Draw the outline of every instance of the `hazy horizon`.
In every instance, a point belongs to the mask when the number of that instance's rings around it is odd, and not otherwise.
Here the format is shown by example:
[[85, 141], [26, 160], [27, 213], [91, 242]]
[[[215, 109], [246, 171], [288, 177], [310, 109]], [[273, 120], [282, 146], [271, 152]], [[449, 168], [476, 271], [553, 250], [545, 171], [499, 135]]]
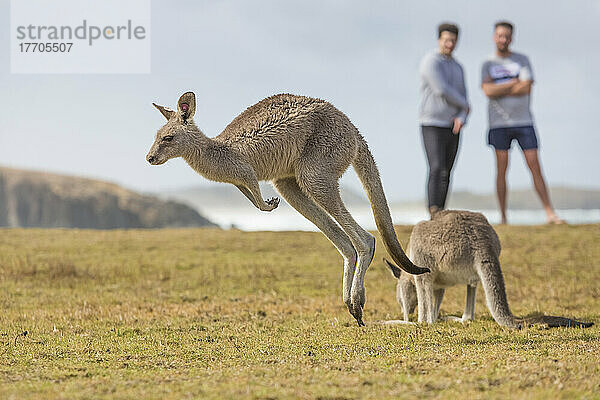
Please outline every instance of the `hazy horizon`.
[[[595, 66], [600, 62], [600, 53], [593, 51], [600, 12], [600, 1], [583, 1], [575, 3], [541, 1], [471, 2], [465, 0], [439, 4], [433, 1], [411, 2], [308, 1], [300, 3], [268, 1], [248, 2], [152, 2], [151, 46], [152, 57], [151, 74], [11, 74], [9, 55], [10, 33], [9, 0], [0, 0], [3, 27], [0, 31], [0, 87], [0, 104], [4, 118], [0, 118], [0, 165], [76, 175], [111, 181], [132, 189], [149, 192], [208, 184], [179, 158], [159, 167], [148, 165], [144, 157], [164, 119], [151, 105], [152, 101], [172, 107], [181, 93], [192, 89], [197, 95], [196, 123], [207, 136], [214, 137], [242, 110], [263, 98], [282, 91], [323, 98], [347, 114], [367, 140], [378, 163], [389, 199], [423, 199], [427, 167], [416, 120], [419, 100], [417, 67], [423, 55], [436, 47], [436, 25], [443, 21], [456, 21], [462, 30], [455, 56], [465, 69], [472, 112], [463, 136], [454, 173], [453, 189], [485, 193], [494, 191], [494, 157], [486, 144], [487, 116], [486, 100], [479, 87], [481, 61], [493, 52], [492, 27], [495, 20], [508, 19], [516, 24], [513, 50], [530, 56], [536, 80], [532, 97], [532, 107], [540, 138], [542, 162], [548, 185], [600, 189], [599, 163], [597, 155], [600, 139], [596, 134], [599, 79]], [[509, 188], [530, 188], [530, 178], [519, 150], [513, 145]], [[357, 191], [361, 187], [353, 172], [345, 175], [341, 183]]]
[[[5, 168], [69, 176], [90, 179], [118, 185], [128, 190], [132, 190], [142, 194], [164, 196], [168, 197], [169, 193], [182, 193], [203, 188], [209, 189], [218, 188], [226, 183], [210, 181], [205, 179], [188, 185], [179, 185], [171, 187], [167, 186], [161, 188], [148, 190], [138, 189], [124, 185], [114, 180], [82, 174], [56, 171], [38, 168], [21, 168], [8, 166], [0, 164], [0, 169]], [[343, 191], [349, 191], [351, 195], [360, 196], [365, 202], [369, 202], [366, 193], [359, 182], [357, 187], [346, 182], [342, 181], [339, 188]], [[412, 203], [421, 201], [426, 202], [426, 192], [413, 197], [403, 196], [396, 197], [388, 195], [386, 196], [389, 203]], [[475, 195], [496, 195], [495, 188], [486, 189], [474, 188], [456, 188], [450, 194], [449, 201], [452, 193], [469, 193]], [[548, 190], [559, 189], [569, 189], [585, 191], [600, 191], [600, 187], [586, 186], [577, 186], [568, 184], [560, 185], [548, 185]], [[535, 188], [531, 185], [524, 185], [520, 186], [511, 186], [508, 192], [518, 192], [529, 191], [535, 194]], [[261, 182], [261, 185], [267, 185], [275, 190], [271, 183], [269, 182]], [[241, 199], [246, 200], [241, 193], [234, 190], [234, 193], [239, 194]], [[273, 195], [277, 195], [276, 190]]]

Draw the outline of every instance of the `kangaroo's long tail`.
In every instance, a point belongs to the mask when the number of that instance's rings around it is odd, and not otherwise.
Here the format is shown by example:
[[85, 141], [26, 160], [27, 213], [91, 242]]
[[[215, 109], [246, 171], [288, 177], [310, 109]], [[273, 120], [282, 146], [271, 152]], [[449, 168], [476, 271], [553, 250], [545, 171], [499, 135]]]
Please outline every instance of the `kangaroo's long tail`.
[[484, 290], [487, 305], [494, 319], [499, 325], [511, 328], [520, 328], [519, 324], [511, 312], [508, 304], [503, 276], [498, 259], [494, 257], [486, 257], [478, 262], [478, 266], [477, 271]]
[[414, 265], [406, 255], [397, 239], [395, 232], [386, 198], [382, 186], [378, 170], [372, 155], [365, 140], [359, 134], [358, 143], [358, 151], [355, 159], [352, 164], [366, 192], [371, 204], [377, 228], [381, 235], [387, 251], [395, 262], [406, 272], [414, 275], [430, 272], [429, 268], [422, 268]]
[[526, 327], [534, 325], [546, 325], [551, 328], [554, 327], [568, 327], [589, 328], [595, 324], [592, 322], [584, 322], [571, 319], [565, 317], [555, 316], [549, 316], [541, 315], [543, 316], [538, 316], [526, 318], [515, 318], [520, 324], [521, 326]]
[[576, 327], [587, 328], [592, 326], [593, 322], [583, 322], [563, 317], [555, 316], [538, 316], [526, 318], [520, 318], [513, 316], [508, 305], [503, 277], [498, 259], [483, 259], [479, 266], [479, 274], [485, 294], [488, 307], [494, 319], [499, 325], [518, 329], [528, 327], [535, 325], [546, 325], [549, 327]]

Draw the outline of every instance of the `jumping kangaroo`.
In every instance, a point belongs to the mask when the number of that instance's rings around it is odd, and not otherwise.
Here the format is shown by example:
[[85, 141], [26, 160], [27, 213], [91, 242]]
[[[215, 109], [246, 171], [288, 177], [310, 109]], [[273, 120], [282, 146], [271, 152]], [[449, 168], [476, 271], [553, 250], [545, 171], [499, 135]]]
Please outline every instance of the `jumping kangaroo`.
[[486, 298], [487, 305], [495, 321], [502, 326], [518, 329], [536, 324], [544, 324], [550, 327], [568, 326], [573, 327], [591, 327], [593, 323], [581, 322], [562, 317], [548, 316], [539, 316], [525, 319], [514, 317], [509, 308], [505, 291], [505, 286], [499, 260], [501, 247], [499, 239], [495, 231], [482, 214], [474, 212], [448, 210], [435, 213], [430, 221], [422, 221], [413, 228], [409, 244], [409, 256], [412, 261], [431, 268], [431, 273], [413, 277], [404, 273], [397, 267], [384, 259], [397, 280], [397, 300], [402, 306], [405, 321], [387, 321], [386, 324], [409, 323], [409, 317], [418, 303], [418, 322], [432, 323], [438, 319], [439, 310], [444, 294], [445, 288], [460, 284], [467, 284], [466, 306], [462, 318], [452, 317], [447, 319], [465, 321], [473, 320], [477, 284], [481, 280]]
[[408, 274], [422, 274], [430, 270], [415, 266], [407, 257], [397, 239], [377, 167], [367, 144], [356, 128], [344, 114], [328, 102], [314, 98], [285, 94], [271, 96], [248, 108], [238, 116], [216, 138], [207, 138], [192, 121], [196, 107], [195, 93], [187, 92], [180, 97], [176, 111], [153, 103], [168, 121], [158, 132], [146, 159], [151, 165], [160, 165], [172, 158], [181, 157], [199, 174], [210, 180], [234, 184], [260, 211], [272, 211], [279, 205], [278, 197], [263, 201], [258, 181], [271, 181], [284, 199], [301, 214], [317, 226], [339, 251], [344, 259], [343, 300], [359, 325], [364, 325], [362, 318], [365, 299], [364, 277], [375, 252], [375, 238], [357, 224], [342, 202], [339, 191], [338, 180], [351, 164], [354, 168], [371, 202], [377, 226], [389, 255]]

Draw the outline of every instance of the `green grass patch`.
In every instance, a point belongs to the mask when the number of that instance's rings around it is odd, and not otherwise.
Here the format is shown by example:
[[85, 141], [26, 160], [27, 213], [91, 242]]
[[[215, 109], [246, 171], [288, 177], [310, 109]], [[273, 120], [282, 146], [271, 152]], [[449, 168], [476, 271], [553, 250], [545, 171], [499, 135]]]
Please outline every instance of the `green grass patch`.
[[[341, 300], [342, 260], [332, 245], [318, 232], [248, 232], [201, 229], [102, 231], [21, 229], [1, 229], [0, 240], [0, 399], [52, 398], [57, 399], [118, 398], [159, 399], [213, 398], [283, 399], [288, 398], [355, 399], [412, 398], [600, 398], [600, 332], [597, 324], [589, 329], [529, 329], [517, 332], [501, 328], [492, 320], [484, 302], [482, 289], [478, 290], [475, 322], [465, 326], [455, 323], [438, 323], [431, 326], [379, 326], [373, 321], [399, 318], [401, 310], [395, 299], [395, 281], [380, 261], [385, 251], [378, 240], [376, 259], [367, 273], [366, 328], [358, 328]], [[497, 227], [503, 246], [501, 261], [511, 309], [518, 317], [540, 312], [600, 322], [600, 225], [577, 226]], [[463, 286], [447, 290], [441, 313], [461, 316], [466, 292]], [[406, 244], [411, 227], [396, 228], [402, 243]]]

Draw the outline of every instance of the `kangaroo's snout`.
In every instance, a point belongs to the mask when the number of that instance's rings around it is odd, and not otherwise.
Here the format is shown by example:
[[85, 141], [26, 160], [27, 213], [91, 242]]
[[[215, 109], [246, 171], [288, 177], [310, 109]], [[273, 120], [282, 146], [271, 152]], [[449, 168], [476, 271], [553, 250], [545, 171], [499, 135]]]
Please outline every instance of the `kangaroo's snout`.
[[149, 154], [146, 158], [149, 163], [152, 164], [156, 161], [156, 157], [150, 155]]

